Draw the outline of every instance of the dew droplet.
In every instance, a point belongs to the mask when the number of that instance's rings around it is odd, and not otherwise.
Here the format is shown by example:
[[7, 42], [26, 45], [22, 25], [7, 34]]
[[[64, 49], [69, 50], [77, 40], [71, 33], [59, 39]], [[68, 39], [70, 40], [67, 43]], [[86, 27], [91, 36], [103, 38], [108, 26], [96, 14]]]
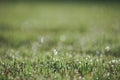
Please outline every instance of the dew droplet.
[[57, 55], [58, 53], [58, 52], [55, 48], [53, 51], [54, 55]]
[[110, 47], [108, 46], [106, 46], [105, 49], [106, 51], [110, 51]]
[[40, 39], [41, 43], [44, 43], [44, 37], [41, 37], [41, 41]]

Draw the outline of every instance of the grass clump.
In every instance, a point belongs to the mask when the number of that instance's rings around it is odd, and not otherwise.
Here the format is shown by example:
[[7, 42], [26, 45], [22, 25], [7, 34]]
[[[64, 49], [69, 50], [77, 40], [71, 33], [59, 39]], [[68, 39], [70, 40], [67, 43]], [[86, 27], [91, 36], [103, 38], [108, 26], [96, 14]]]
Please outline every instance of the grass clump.
[[120, 22], [120, 16], [119, 5], [114, 3], [106, 3], [102, 4], [96, 3], [89, 3], [85, 4], [77, 3], [0, 3], [0, 11], [1, 9], [0, 18], [0, 80], [58, 80], [119, 80], [120, 78], [120, 36], [119, 38], [120, 30], [120, 26], [119, 28]]

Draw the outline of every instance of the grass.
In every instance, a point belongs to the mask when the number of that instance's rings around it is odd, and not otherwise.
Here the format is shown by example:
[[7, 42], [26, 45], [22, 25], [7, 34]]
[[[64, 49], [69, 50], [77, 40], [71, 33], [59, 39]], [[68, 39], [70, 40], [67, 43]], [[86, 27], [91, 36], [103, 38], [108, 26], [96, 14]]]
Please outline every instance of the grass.
[[29, 80], [27, 79], [34, 80], [91, 80], [119, 80], [120, 78], [120, 36], [119, 38], [120, 30], [120, 15], [119, 7], [120, 7], [118, 3], [60, 3], [0, 3], [0, 80]]

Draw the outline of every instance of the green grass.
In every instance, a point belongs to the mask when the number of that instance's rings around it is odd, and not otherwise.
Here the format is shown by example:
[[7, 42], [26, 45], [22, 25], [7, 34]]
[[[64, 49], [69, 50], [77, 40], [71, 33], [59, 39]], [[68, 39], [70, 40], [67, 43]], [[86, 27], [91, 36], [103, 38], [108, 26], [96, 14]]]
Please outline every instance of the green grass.
[[40, 80], [97, 80], [120, 80], [120, 36], [119, 38], [120, 30], [120, 15], [119, 4], [115, 3], [87, 3], [0, 3], [0, 80]]

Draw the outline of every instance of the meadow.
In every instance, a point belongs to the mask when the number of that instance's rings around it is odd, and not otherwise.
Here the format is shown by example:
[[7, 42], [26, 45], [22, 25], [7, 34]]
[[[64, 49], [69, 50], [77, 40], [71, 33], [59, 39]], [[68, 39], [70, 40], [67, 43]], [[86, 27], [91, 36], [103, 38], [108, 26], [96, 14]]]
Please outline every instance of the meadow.
[[26, 3], [21, 2], [17, 3], [16, 2], [10, 3], [6, 2], [1, 2], [0, 5], [0, 80], [119, 80], [120, 78], [120, 11], [120, 7], [119, 3], [66, 3], [68, 2], [60, 3], [53, 2], [49, 3], [39, 2]]

